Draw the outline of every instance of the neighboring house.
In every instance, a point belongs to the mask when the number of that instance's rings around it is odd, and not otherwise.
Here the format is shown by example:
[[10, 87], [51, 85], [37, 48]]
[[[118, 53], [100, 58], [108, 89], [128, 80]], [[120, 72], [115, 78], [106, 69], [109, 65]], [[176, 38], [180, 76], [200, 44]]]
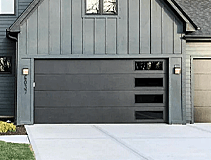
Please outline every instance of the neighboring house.
[[6, 28], [9, 28], [23, 11], [29, 4], [32, 0], [0, 0], [0, 117], [3, 118], [11, 118], [15, 116], [15, 110], [16, 112], [15, 105], [15, 89], [15, 82], [16, 84], [15, 77], [15, 68], [16, 62], [15, 64], [16, 54], [16, 42], [12, 41], [6, 37]]
[[190, 17], [199, 28], [197, 31], [186, 34], [185, 38], [187, 42], [186, 45], [186, 69], [187, 77], [186, 81], [187, 95], [187, 99], [186, 106], [187, 110], [186, 114], [189, 115], [187, 120], [192, 123], [197, 122], [211, 122], [211, 63], [211, 6], [211, 0], [203, 0], [205, 1], [197, 0], [175, 0], [189, 17]]
[[[16, 102], [15, 116], [18, 124], [51, 123], [125, 123], [162, 122], [172, 124], [176, 123], [181, 124], [209, 121], [209, 98], [205, 99], [209, 94], [209, 71], [206, 67], [210, 65], [209, 60], [198, 59], [205, 55], [209, 58], [209, 53], [203, 50], [205, 45], [210, 50], [209, 36], [202, 34], [207, 26], [201, 26], [195, 15], [191, 17], [191, 8], [192, 1], [188, 1], [158, 0], [34, 0], [17, 19], [10, 27], [6, 26], [8, 39], [3, 35], [7, 42], [1, 44], [1, 48], [7, 45], [13, 49], [9, 54], [5, 53], [6, 58], [2, 56], [0, 60], [9, 73], [3, 74], [13, 78], [13, 85], [10, 94], [15, 96], [11, 98], [11, 102]], [[14, 103], [10, 106], [4, 116], [14, 116], [14, 112], [8, 112], [14, 110]], [[20, 1], [16, 0], [16, 11], [20, 8]], [[203, 83], [199, 81], [205, 76]], [[6, 81], [4, 85], [12, 85]], [[195, 105], [195, 115], [193, 101], [194, 99]], [[0, 105], [0, 114], [3, 110]], [[206, 79], [208, 84], [204, 85]], [[195, 74], [195, 80], [192, 79]]]

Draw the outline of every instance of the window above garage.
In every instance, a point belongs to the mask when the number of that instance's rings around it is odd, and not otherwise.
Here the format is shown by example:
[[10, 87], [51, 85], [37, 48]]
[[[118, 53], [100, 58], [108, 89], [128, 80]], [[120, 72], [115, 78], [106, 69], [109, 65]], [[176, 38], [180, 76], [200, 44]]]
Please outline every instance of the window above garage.
[[15, 13], [15, 0], [0, 0], [0, 15], [14, 15]]
[[86, 14], [97, 15], [116, 15], [117, 13], [117, 0], [85, 0], [86, 4]]

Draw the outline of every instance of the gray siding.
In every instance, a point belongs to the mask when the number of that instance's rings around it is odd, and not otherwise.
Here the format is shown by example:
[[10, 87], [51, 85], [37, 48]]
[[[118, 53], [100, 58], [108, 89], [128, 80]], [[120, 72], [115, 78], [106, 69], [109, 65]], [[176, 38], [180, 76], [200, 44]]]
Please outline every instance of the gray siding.
[[211, 43], [209, 42], [187, 42], [186, 47], [186, 78], [186, 83], [187, 99], [186, 104], [187, 102], [187, 110], [186, 112], [187, 116], [187, 120], [190, 121], [193, 119], [192, 114], [193, 116], [192, 109], [192, 97], [191, 95], [195, 94], [191, 92], [193, 88], [191, 88], [191, 78], [194, 78], [192, 77], [191, 76], [191, 57], [194, 58], [202, 58], [202, 57], [206, 58], [206, 57], [210, 58], [211, 56]]
[[28, 5], [32, 0], [17, 0], [16, 3], [16, 15], [9, 15], [11, 16], [5, 15], [0, 15], [0, 56], [12, 56], [13, 60], [12, 67], [13, 67], [13, 71], [12, 74], [0, 74], [0, 116], [14, 116], [15, 106], [14, 108], [15, 98], [15, 75], [14, 71], [15, 61], [15, 42], [12, 41], [7, 38], [6, 37], [6, 28], [9, 28], [14, 22], [17, 18]]
[[79, 55], [103, 55], [107, 54], [111, 55], [134, 54], [132, 55], [145, 54], [154, 54], [158, 55], [163, 54], [174, 54], [181, 53], [181, 40], [180, 38], [183, 31], [183, 24], [175, 16], [165, 4], [159, 0], [145, 0], [139, 1], [121, 0], [118, 4], [119, 11], [118, 15], [104, 16], [85, 15], [84, 10], [85, 7], [83, 1], [75, 0], [49, 0], [45, 0], [38, 7], [29, 18], [22, 23], [20, 36], [22, 37], [26, 36], [25, 44], [21, 50], [20, 54], [24, 55], [28, 54], [33, 55], [59, 55], [63, 54], [68, 55], [74, 54]]
[[[118, 7], [118, 15], [111, 15], [107, 16], [103, 15], [85, 15], [85, 11], [84, 0], [44, 0], [34, 8], [33, 12], [21, 22], [20, 29], [21, 31], [18, 36], [18, 75], [17, 79], [18, 87], [18, 94], [17, 99], [18, 111], [18, 124], [33, 124], [34, 96], [33, 86], [34, 76], [34, 60], [39, 59], [64, 59], [97, 58], [101, 59], [106, 58], [115, 59], [134, 58], [132, 59], [145, 58], [158, 58], [167, 59], [169, 63], [169, 72], [168, 77], [169, 83], [168, 87], [169, 91], [169, 123], [185, 123], [186, 118], [184, 110], [185, 106], [181, 99], [181, 95], [185, 100], [185, 89], [174, 84], [184, 85], [185, 72], [175, 77], [173, 71], [174, 65], [179, 64], [183, 66], [185, 51], [185, 46], [184, 41], [181, 37], [183, 36], [183, 23], [169, 8], [162, 0], [119, 0]], [[30, 73], [27, 77], [28, 81], [27, 86], [28, 92], [24, 94], [24, 86], [23, 81], [22, 68], [30, 68]]]

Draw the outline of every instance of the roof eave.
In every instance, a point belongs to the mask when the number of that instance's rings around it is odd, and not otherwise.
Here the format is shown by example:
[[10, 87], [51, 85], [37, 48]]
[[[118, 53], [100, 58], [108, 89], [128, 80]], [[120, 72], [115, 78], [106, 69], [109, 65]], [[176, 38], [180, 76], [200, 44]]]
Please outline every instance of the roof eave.
[[185, 22], [185, 26], [186, 32], [193, 32], [197, 30], [198, 29], [197, 25], [193, 22], [187, 14], [185, 14], [185, 13], [174, 0], [165, 0], [167, 1], [170, 6], [171, 4], [171, 6], [183, 20]]
[[30, 15], [32, 14], [34, 9], [36, 9], [36, 7], [44, 0], [33, 0], [29, 5], [23, 12], [16, 20], [7, 30], [11, 32], [20, 32], [20, 26], [23, 21]]
[[[20, 26], [24, 19], [26, 19], [33, 11], [43, 0], [33, 0], [30, 4], [25, 10], [17, 19], [8, 29], [8, 31], [15, 32], [20, 32]], [[174, 0], [166, 0], [168, 3], [178, 14], [184, 21], [186, 26], [185, 25], [186, 32], [192, 32], [196, 31], [198, 27], [196, 25], [185, 13]]]
[[184, 39], [186, 39], [186, 41], [199, 42], [201, 41], [206, 42], [211, 42], [211, 35], [186, 35], [185, 34]]

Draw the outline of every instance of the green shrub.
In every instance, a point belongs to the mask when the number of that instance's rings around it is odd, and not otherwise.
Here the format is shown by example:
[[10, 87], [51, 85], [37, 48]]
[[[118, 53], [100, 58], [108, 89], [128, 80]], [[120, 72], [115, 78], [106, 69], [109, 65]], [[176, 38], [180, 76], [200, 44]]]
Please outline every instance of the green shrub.
[[0, 122], [0, 133], [5, 133], [9, 131], [14, 132], [16, 131], [16, 127], [13, 123], [9, 123], [1, 121]]

